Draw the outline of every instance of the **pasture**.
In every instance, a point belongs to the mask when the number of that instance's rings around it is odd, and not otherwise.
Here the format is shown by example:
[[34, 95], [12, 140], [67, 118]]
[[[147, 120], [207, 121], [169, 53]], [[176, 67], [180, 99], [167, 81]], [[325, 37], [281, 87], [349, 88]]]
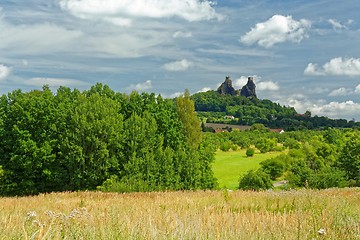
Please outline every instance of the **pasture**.
[[2, 240], [15, 239], [122, 239], [332, 239], [343, 240], [360, 239], [360, 188], [341, 189], [284, 191], [251, 192], [243, 191], [197, 191], [175, 192], [129, 193], [124, 194], [93, 192], [70, 192], [43, 194], [36, 196], [13, 198], [0, 198], [0, 232]]
[[222, 188], [232, 189], [233, 190], [237, 188], [239, 184], [239, 180], [240, 176], [244, 175], [248, 170], [252, 169], [256, 169], [260, 167], [260, 162], [272, 158], [281, 154], [281, 152], [260, 153], [257, 151], [253, 157], [246, 157], [246, 150], [239, 150], [237, 151], [231, 151], [225, 152], [221, 151], [217, 151], [215, 156], [215, 160], [213, 164], [213, 171], [216, 178], [218, 179], [219, 187]]

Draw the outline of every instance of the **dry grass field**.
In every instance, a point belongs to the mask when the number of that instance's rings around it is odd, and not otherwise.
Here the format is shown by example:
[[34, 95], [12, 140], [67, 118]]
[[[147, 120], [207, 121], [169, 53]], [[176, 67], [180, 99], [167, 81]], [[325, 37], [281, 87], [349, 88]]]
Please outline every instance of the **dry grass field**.
[[311, 190], [254, 192], [234, 191], [206, 191], [131, 193], [124, 194], [93, 192], [82, 192], [52, 193], [29, 197], [13, 198], [0, 198], [0, 232], [2, 240], [11, 239], [338, 239], [360, 239], [360, 188], [350, 189], [331, 189], [319, 191]]

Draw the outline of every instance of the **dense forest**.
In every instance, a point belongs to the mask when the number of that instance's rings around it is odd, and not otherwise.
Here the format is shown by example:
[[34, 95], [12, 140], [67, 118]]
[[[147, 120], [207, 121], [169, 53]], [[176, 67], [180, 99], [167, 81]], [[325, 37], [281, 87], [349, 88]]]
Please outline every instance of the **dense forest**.
[[[244, 96], [237, 96], [222, 94], [212, 90], [210, 91], [197, 93], [191, 96], [191, 98], [195, 103], [195, 109], [197, 112], [199, 117], [205, 119], [209, 123], [226, 123], [251, 126], [256, 123], [261, 123], [270, 128], [282, 128], [286, 130], [319, 129], [331, 127], [340, 128], [347, 128], [360, 127], [360, 122], [348, 121], [345, 119], [331, 119], [327, 117], [319, 116], [311, 116], [311, 112], [308, 111], [303, 114], [298, 114], [294, 108], [281, 105], [266, 99], [262, 100], [255, 97], [248, 98]], [[235, 119], [224, 119], [224, 116], [234, 116]]]
[[153, 94], [133, 92], [129, 95], [114, 92], [106, 85], [98, 84], [83, 92], [61, 86], [55, 94], [45, 85], [42, 90], [35, 90], [25, 93], [19, 89], [0, 97], [0, 195], [21, 195], [55, 191], [92, 190], [97, 188], [102, 190], [133, 191], [194, 189], [214, 188], [216, 183], [210, 165], [214, 158], [214, 148], [202, 139], [201, 130], [189, 93], [177, 98], [175, 102]]

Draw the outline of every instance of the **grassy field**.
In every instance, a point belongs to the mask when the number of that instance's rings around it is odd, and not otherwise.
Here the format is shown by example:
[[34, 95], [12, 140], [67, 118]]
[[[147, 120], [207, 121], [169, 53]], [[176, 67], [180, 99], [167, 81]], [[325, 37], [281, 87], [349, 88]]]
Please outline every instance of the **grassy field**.
[[360, 187], [350, 189], [331, 189], [319, 191], [312, 190], [255, 192], [235, 191], [212, 191], [116, 194], [112, 193], [90, 192], [54, 193], [30, 197], [14, 198], [0, 198], [0, 232], [2, 240], [15, 239], [162, 239], [334, 239], [354, 240], [360, 239]]
[[272, 158], [281, 154], [280, 152], [262, 153], [257, 152], [253, 157], [246, 157], [246, 150], [240, 150], [238, 151], [231, 151], [227, 152], [217, 151], [215, 160], [213, 164], [213, 169], [215, 177], [218, 179], [220, 189], [221, 188], [236, 189], [239, 184], [239, 178], [249, 170], [259, 168], [259, 163], [267, 159]]

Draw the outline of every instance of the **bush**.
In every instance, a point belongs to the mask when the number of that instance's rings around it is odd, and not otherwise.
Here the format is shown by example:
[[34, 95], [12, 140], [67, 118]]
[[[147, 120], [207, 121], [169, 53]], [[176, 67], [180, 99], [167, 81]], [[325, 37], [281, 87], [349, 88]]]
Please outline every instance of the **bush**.
[[251, 157], [255, 154], [255, 150], [252, 148], [248, 148], [246, 151], [246, 155], [247, 157]]
[[260, 163], [262, 170], [269, 175], [272, 180], [274, 180], [282, 175], [284, 171], [284, 163], [278, 159], [268, 159], [270, 160], [266, 160]]
[[317, 172], [312, 173], [309, 178], [308, 184], [310, 188], [323, 189], [335, 187], [346, 187], [348, 184], [345, 178], [345, 172], [338, 169], [327, 167], [326, 167]]
[[271, 189], [272, 187], [272, 183], [270, 178], [269, 175], [264, 172], [260, 169], [256, 171], [254, 170], [250, 170], [240, 179], [239, 184], [239, 189], [248, 190], [255, 190], [255, 191]]
[[221, 143], [220, 146], [220, 150], [226, 152], [230, 150], [232, 146], [232, 142], [230, 141], [225, 141]]

